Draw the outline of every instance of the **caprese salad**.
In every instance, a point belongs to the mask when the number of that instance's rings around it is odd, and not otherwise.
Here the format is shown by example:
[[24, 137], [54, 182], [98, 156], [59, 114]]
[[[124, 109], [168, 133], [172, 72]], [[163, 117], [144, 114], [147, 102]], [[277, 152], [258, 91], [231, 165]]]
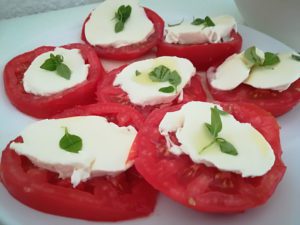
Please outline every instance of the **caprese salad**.
[[280, 53], [276, 54], [271, 52], [265, 52], [253, 46], [238, 54], [234, 54], [229, 57], [217, 68], [210, 68], [207, 73], [209, 90], [212, 96], [215, 100], [227, 102], [250, 102], [258, 105], [267, 111], [271, 112], [275, 116], [279, 116], [284, 114], [290, 110], [300, 102], [300, 56], [295, 53]]

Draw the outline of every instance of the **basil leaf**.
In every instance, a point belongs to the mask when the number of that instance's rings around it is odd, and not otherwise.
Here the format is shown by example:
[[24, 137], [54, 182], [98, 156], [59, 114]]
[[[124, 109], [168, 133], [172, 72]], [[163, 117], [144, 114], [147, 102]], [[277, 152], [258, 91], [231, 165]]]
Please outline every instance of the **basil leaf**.
[[136, 77], [137, 76], [141, 75], [141, 72], [137, 70], [135, 72]]
[[63, 63], [62, 63], [58, 65], [56, 69], [57, 74], [62, 77], [68, 80], [70, 80], [71, 75], [71, 71], [67, 65]]
[[217, 108], [216, 109], [220, 115], [228, 115], [229, 113], [224, 111]]
[[212, 124], [205, 123], [206, 128], [207, 128], [211, 135], [214, 135], [213, 129], [211, 125]]
[[167, 93], [171, 93], [175, 91], [175, 88], [172, 86], [167, 86], [169, 87], [164, 87], [159, 89], [160, 92]]
[[218, 110], [216, 106], [213, 108], [211, 108], [211, 126], [212, 132], [211, 132], [214, 137], [217, 137], [219, 133], [222, 129], [222, 124], [220, 115]]
[[300, 56], [298, 55], [293, 54], [291, 55], [292, 59], [293, 59], [297, 61], [300, 61]]
[[181, 78], [177, 71], [175, 70], [173, 71], [169, 74], [169, 80], [168, 78], [169, 83], [176, 87], [181, 83]]
[[163, 82], [168, 81], [169, 77], [169, 76], [171, 72], [169, 68], [163, 65], [161, 65], [159, 66], [154, 68], [154, 70], [149, 73], [149, 78], [154, 82]]
[[120, 21], [116, 23], [115, 26], [115, 31], [116, 33], [121, 32], [124, 28], [124, 23], [121, 21]]
[[74, 153], [78, 153], [82, 148], [82, 140], [79, 136], [75, 135], [69, 133], [67, 128], [65, 128], [65, 133], [63, 137], [60, 140], [59, 144], [60, 148], [66, 151]]
[[232, 155], [236, 156], [237, 154], [238, 156], [238, 153], [235, 147], [230, 143], [224, 139], [222, 138], [216, 138], [216, 142], [218, 143], [221, 150], [221, 152]]
[[40, 67], [42, 69], [50, 71], [55, 71], [57, 67], [57, 65], [56, 61], [51, 58], [50, 58], [46, 60], [45, 61]]
[[205, 26], [208, 27], [215, 26], [214, 22], [213, 22], [209, 16], [206, 16], [204, 20], [205, 22]]
[[181, 25], [184, 21], [184, 20], [183, 18], [180, 22], [173, 24], [168, 24], [168, 27], [172, 27]]
[[126, 5], [121, 5], [118, 9], [115, 15], [114, 19], [117, 19], [117, 23], [115, 25], [115, 31], [116, 33], [121, 32], [124, 28], [125, 22], [127, 21], [131, 14], [132, 9], [130, 5], [124, 6]]
[[256, 48], [257, 47], [253, 46], [249, 48], [244, 52], [244, 56], [248, 61], [257, 66], [259, 66], [263, 64], [263, 59], [259, 57], [256, 53]]
[[263, 66], [269, 66], [274, 65], [279, 63], [280, 61], [279, 57], [275, 54], [270, 52], [265, 52], [265, 59], [262, 65]]
[[194, 25], [200, 25], [204, 23], [205, 21], [206, 20], [199, 18], [197, 18], [193, 20], [191, 24]]

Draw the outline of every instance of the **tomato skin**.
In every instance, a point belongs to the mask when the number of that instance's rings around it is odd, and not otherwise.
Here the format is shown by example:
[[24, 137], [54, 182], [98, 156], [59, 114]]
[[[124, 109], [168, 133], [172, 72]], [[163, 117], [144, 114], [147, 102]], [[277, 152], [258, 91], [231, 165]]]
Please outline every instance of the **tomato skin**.
[[[119, 103], [125, 105], [129, 105], [133, 107], [141, 113], [145, 118], [153, 111], [157, 109], [167, 107], [178, 103], [178, 98], [169, 103], [167, 103], [151, 106], [141, 106], [131, 103], [126, 92], [125, 92], [119, 87], [112, 85], [116, 77], [127, 65], [124, 65], [108, 73], [102, 83], [98, 84], [97, 92], [96, 93], [98, 102], [107, 103]], [[183, 98], [181, 103], [192, 101], [206, 101], [206, 95], [204, 90], [201, 84], [200, 76], [195, 75], [183, 90]]]
[[24, 75], [24, 73], [36, 57], [43, 53], [54, 50], [55, 47], [49, 46], [44, 46], [18, 56], [9, 61], [5, 67], [4, 72], [4, 82], [6, 94], [13, 105], [19, 110], [24, 113], [37, 118], [48, 118], [68, 108], [78, 105], [90, 104], [91, 103], [96, 102], [94, 94], [96, 88], [96, 84], [102, 80], [104, 72], [104, 70], [96, 54], [92, 48], [84, 44], [76, 43], [63, 46], [61, 47], [68, 49], [79, 49], [86, 63], [90, 64], [88, 76], [87, 80], [73, 87], [59, 93], [48, 96], [40, 96], [25, 92], [22, 82]]
[[240, 51], [242, 44], [242, 38], [240, 34], [233, 31], [232, 30], [231, 35], [232, 40], [227, 42], [221, 43], [215, 43], [193, 44], [187, 45], [173, 44], [167, 43], [163, 41], [159, 43], [157, 52], [157, 56], [175, 56], [189, 59], [194, 65], [197, 69], [203, 71], [207, 70], [211, 66], [216, 66], [223, 62], [227, 57], [231, 55]]
[[[58, 178], [58, 174], [36, 167], [25, 156], [20, 156], [14, 151], [8, 145], [2, 154], [1, 163], [1, 176], [4, 185], [11, 194], [22, 203], [37, 210], [52, 214], [89, 220], [104, 221], [117, 221], [141, 217], [149, 215], [154, 209], [156, 202], [157, 193], [137, 172], [133, 167], [115, 177], [106, 176], [102, 177], [95, 177], [85, 182], [81, 182], [76, 188], [73, 189], [69, 179], [62, 180]], [[57, 118], [62, 118], [66, 116], [93, 115], [105, 116], [111, 121], [116, 122], [120, 125], [129, 123], [138, 129], [144, 121], [141, 115], [133, 109], [129, 107], [116, 104], [95, 104], [87, 106], [77, 106], [74, 110], [70, 109], [54, 117]], [[20, 137], [14, 141], [23, 141]]]
[[280, 92], [272, 90], [264, 89], [258, 89], [245, 84], [241, 84], [236, 88], [232, 90], [228, 91], [223, 91], [215, 89], [208, 82], [208, 88], [213, 98], [218, 101], [229, 102], [246, 102], [256, 104], [276, 117], [280, 116], [286, 113], [299, 103], [300, 99], [300, 79], [296, 80], [286, 91]]
[[110, 47], [93, 46], [87, 40], [85, 34], [85, 25], [89, 19], [90, 15], [88, 16], [83, 25], [81, 34], [81, 38], [84, 42], [94, 47], [99, 57], [102, 57], [107, 59], [120, 60], [131, 60], [139, 57], [146, 54], [148, 52], [158, 44], [162, 40], [164, 29], [164, 22], [162, 18], [156, 13], [148, 8], [144, 8], [146, 14], [153, 24], [155, 29], [154, 33], [150, 35], [146, 41], [118, 48]]
[[158, 128], [159, 123], [167, 112], [175, 111], [180, 109], [181, 105], [171, 107], [155, 111], [148, 117], [143, 127], [135, 140], [134, 149], [136, 159], [135, 164], [137, 169], [151, 185], [171, 198], [188, 207], [201, 211], [208, 212], [229, 213], [240, 212], [255, 207], [264, 203], [270, 198], [285, 172], [286, 168], [281, 159], [281, 150], [279, 136], [279, 127], [274, 117], [260, 108], [252, 104], [242, 103], [222, 103], [221, 105], [238, 120], [251, 123], [266, 139], [271, 145], [274, 150], [275, 156], [275, 163], [269, 172], [267, 172], [264, 176], [252, 178], [243, 178], [238, 174], [227, 172], [223, 172], [213, 167], [207, 167], [202, 164], [194, 164], [187, 155], [175, 156], [167, 150], [165, 138], [159, 133]]

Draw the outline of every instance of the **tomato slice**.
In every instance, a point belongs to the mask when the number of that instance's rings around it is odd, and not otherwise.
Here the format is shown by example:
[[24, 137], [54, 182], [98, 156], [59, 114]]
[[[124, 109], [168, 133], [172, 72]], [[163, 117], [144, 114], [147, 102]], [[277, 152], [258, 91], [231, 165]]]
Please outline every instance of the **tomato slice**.
[[[3, 152], [1, 162], [1, 174], [3, 183], [9, 192], [17, 199], [21, 202], [35, 209], [48, 213], [64, 216], [90, 220], [109, 221], [116, 221], [146, 216], [152, 212], [156, 203], [157, 192], [137, 173], [134, 167], [126, 171], [115, 177], [106, 176], [100, 177], [95, 177], [85, 182], [81, 182], [76, 188], [73, 188], [69, 179], [62, 180], [58, 178], [58, 174], [36, 167], [25, 156], [20, 156], [14, 151], [10, 149], [9, 144]], [[140, 114], [130, 107], [116, 104], [96, 104], [85, 106], [79, 106], [73, 109], [68, 110], [59, 115], [55, 116], [55, 118], [84, 115], [94, 115], [105, 116], [108, 120], [116, 123], [119, 125], [132, 125], [138, 129], [143, 124], [143, 119]], [[20, 137], [15, 141], [23, 141]]]
[[[174, 105], [178, 103], [178, 98], [169, 103], [161, 104], [153, 106], [139, 106], [131, 103], [126, 92], [123, 91], [120, 87], [114, 86], [113, 87], [113, 83], [116, 77], [127, 65], [124, 65], [108, 73], [105, 77], [102, 83], [99, 83], [98, 88], [96, 94], [99, 102], [108, 103], [119, 103], [125, 105], [129, 105], [133, 107], [141, 113], [146, 117], [154, 110], [159, 108], [163, 108], [169, 106]], [[181, 102], [184, 103], [190, 101], [206, 101], [206, 95], [204, 90], [201, 84], [200, 76], [194, 75], [191, 81], [183, 90], [183, 98]]]
[[82, 40], [93, 47], [94, 47], [99, 57], [116, 60], [131, 60], [139, 57], [146, 54], [148, 52], [158, 44], [161, 40], [163, 36], [164, 22], [160, 16], [156, 13], [148, 8], [144, 8], [146, 14], [149, 19], [153, 24], [155, 30], [153, 34], [149, 36], [147, 40], [142, 42], [125, 46], [119, 48], [109, 47], [94, 46], [90, 44], [86, 38], [85, 31], [85, 25], [89, 19], [90, 15], [88, 16], [83, 25], [81, 36]]
[[55, 47], [46, 46], [40, 47], [32, 51], [17, 56], [7, 63], [4, 70], [4, 83], [6, 94], [13, 105], [22, 112], [31, 116], [39, 118], [48, 118], [68, 108], [79, 105], [89, 104], [95, 102], [95, 98], [94, 93], [96, 89], [96, 84], [103, 78], [104, 70], [96, 54], [93, 49], [87, 45], [78, 43], [61, 46], [67, 49], [79, 49], [82, 56], [87, 64], [90, 64], [87, 80], [73, 87], [59, 93], [48, 96], [40, 96], [25, 92], [22, 82], [25, 72], [36, 57], [43, 53], [54, 50]]
[[262, 176], [253, 178], [242, 178], [239, 174], [221, 171], [213, 167], [206, 167], [205, 165], [193, 163], [187, 155], [176, 156], [168, 151], [165, 139], [159, 132], [158, 127], [162, 119], [167, 112], [179, 110], [181, 106], [175, 106], [155, 111], [147, 119], [143, 127], [139, 132], [134, 144], [133, 151], [137, 157], [135, 163], [137, 169], [144, 177], [155, 188], [162, 192], [171, 198], [189, 207], [200, 211], [211, 212], [219, 212], [223, 213], [238, 212], [255, 207], [264, 203], [270, 198], [285, 172], [286, 168], [281, 159], [282, 154], [279, 137], [279, 127], [274, 117], [260, 108], [252, 104], [242, 103], [226, 103], [221, 104], [226, 111], [232, 114], [238, 120], [242, 122], [248, 122], [262, 134], [270, 144], [274, 150], [275, 156], [275, 163], [269, 172]]
[[223, 62], [227, 57], [241, 50], [242, 42], [242, 38], [240, 34], [233, 31], [231, 33], [231, 40], [226, 42], [209, 44], [211, 43], [183, 45], [167, 43], [163, 41], [159, 43], [157, 52], [157, 56], [176, 56], [189, 59], [194, 65], [198, 70], [207, 70], [211, 66], [216, 66]]
[[258, 89], [245, 84], [241, 84], [236, 88], [232, 90], [228, 91], [223, 91], [215, 89], [208, 82], [208, 88], [212, 96], [215, 100], [227, 102], [246, 102], [255, 104], [261, 107], [272, 114], [274, 116], [280, 116], [286, 113], [299, 103], [300, 99], [300, 79], [296, 80], [288, 89], [282, 92], [266, 89]]

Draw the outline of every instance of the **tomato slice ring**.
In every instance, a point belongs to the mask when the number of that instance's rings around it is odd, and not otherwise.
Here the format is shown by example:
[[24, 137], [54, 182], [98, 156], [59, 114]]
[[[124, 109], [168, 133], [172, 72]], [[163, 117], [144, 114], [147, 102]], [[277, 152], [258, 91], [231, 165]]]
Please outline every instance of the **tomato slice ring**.
[[22, 82], [24, 75], [24, 73], [36, 57], [43, 53], [54, 50], [55, 47], [46, 46], [40, 47], [32, 51], [19, 55], [8, 62], [4, 70], [4, 83], [6, 94], [13, 105], [22, 112], [31, 116], [39, 118], [48, 118], [68, 108], [79, 105], [89, 104], [95, 102], [94, 93], [96, 89], [96, 84], [103, 78], [104, 70], [96, 54], [92, 48], [87, 45], [78, 43], [61, 46], [67, 49], [79, 49], [83, 58], [87, 64], [90, 64], [88, 76], [87, 80], [73, 87], [59, 93], [48, 96], [40, 96], [25, 92]]
[[296, 80], [288, 89], [282, 92], [266, 89], [258, 89], [245, 84], [241, 84], [236, 88], [232, 90], [228, 91], [223, 91], [215, 89], [208, 82], [208, 88], [213, 98], [218, 101], [229, 102], [246, 102], [255, 104], [259, 106], [269, 112], [274, 116], [278, 117], [286, 113], [299, 103], [300, 99], [300, 79]]
[[205, 71], [211, 66], [216, 66], [223, 62], [227, 57], [231, 55], [240, 51], [242, 44], [242, 38], [240, 34], [233, 31], [231, 33], [231, 40], [226, 42], [220, 43], [215, 43], [193, 44], [187, 45], [173, 44], [167, 43], [163, 41], [159, 43], [157, 52], [157, 56], [175, 56], [189, 59], [193, 63], [195, 67], [199, 70]]
[[94, 47], [99, 57], [116, 60], [131, 60], [139, 57], [146, 54], [148, 52], [160, 42], [163, 36], [164, 22], [160, 16], [156, 13], [148, 8], [144, 8], [146, 14], [153, 24], [155, 30], [153, 34], [149, 36], [147, 40], [142, 42], [118, 48], [110, 47], [92, 46], [87, 40], [85, 34], [85, 25], [89, 19], [90, 15], [88, 16], [83, 25], [81, 36], [82, 40], [93, 47]]
[[[1, 165], [1, 175], [3, 183], [9, 192], [17, 199], [23, 203], [33, 208], [44, 212], [63, 216], [90, 220], [109, 221], [116, 221], [146, 216], [152, 212], [156, 203], [157, 192], [137, 173], [134, 167], [126, 171], [115, 177], [95, 177], [85, 182], [81, 182], [76, 188], [73, 188], [69, 179], [62, 180], [58, 178], [58, 174], [42, 169], [35, 167], [25, 156], [20, 156], [14, 151], [10, 149], [8, 145], [2, 154]], [[138, 129], [143, 124], [143, 118], [139, 113], [130, 107], [116, 104], [96, 104], [85, 106], [78, 106], [54, 117], [59, 118], [74, 116], [94, 115], [105, 116], [108, 120], [116, 123], [121, 126], [132, 125]], [[22, 141], [20, 137], [15, 141]]]
[[154, 112], [148, 117], [143, 127], [139, 132], [134, 144], [133, 157], [136, 157], [135, 164], [137, 169], [151, 185], [171, 198], [191, 208], [201, 211], [226, 213], [239, 212], [255, 207], [264, 203], [270, 198], [276, 187], [284, 175], [286, 168], [281, 160], [281, 154], [282, 154], [279, 137], [279, 127], [274, 117], [260, 108], [252, 104], [242, 103], [222, 103], [224, 110], [232, 114], [238, 121], [250, 123], [254, 127], [262, 134], [271, 145], [274, 150], [275, 156], [275, 163], [269, 172], [260, 177], [250, 178], [243, 178], [238, 174], [227, 172], [223, 172], [213, 167], [207, 167], [202, 164], [196, 164], [186, 155], [177, 156], [170, 153], [167, 149], [165, 138], [159, 132], [158, 127], [162, 119], [166, 113], [180, 109], [180, 105], [162, 109]]
[[[126, 64], [108, 73], [102, 83], [99, 83], [96, 94], [99, 102], [106, 103], [119, 103], [125, 105], [129, 105], [133, 107], [146, 117], [153, 111], [158, 108], [162, 108], [176, 104], [178, 103], [178, 98], [169, 103], [162, 104], [153, 106], [139, 106], [131, 103], [126, 92], [125, 92], [119, 87], [112, 85], [116, 77], [126, 66]], [[200, 76], [194, 75], [189, 84], [183, 89], [183, 98], [181, 103], [192, 101], [206, 101], [206, 95], [204, 90], [201, 84]]]

